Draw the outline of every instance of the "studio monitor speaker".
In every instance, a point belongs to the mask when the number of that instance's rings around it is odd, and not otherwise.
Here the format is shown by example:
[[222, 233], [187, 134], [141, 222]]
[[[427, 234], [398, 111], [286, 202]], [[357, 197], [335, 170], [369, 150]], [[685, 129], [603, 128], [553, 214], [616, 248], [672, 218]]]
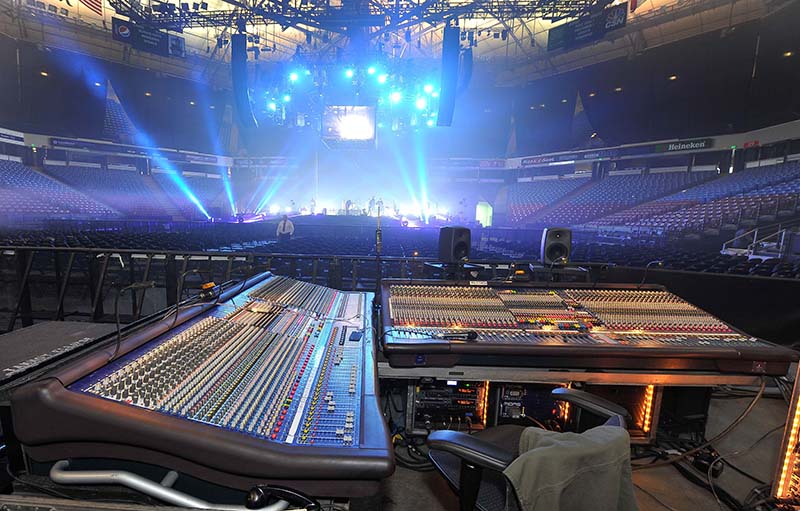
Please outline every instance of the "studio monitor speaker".
[[464, 227], [450, 226], [450, 227], [441, 227], [439, 237], [439, 261], [448, 264], [462, 262], [468, 258], [470, 254], [471, 238], [471, 233], [469, 229]]
[[556, 264], [565, 264], [569, 262], [571, 253], [571, 246], [572, 234], [570, 229], [557, 227], [550, 227], [543, 230], [541, 241], [541, 260], [542, 264], [548, 266]]

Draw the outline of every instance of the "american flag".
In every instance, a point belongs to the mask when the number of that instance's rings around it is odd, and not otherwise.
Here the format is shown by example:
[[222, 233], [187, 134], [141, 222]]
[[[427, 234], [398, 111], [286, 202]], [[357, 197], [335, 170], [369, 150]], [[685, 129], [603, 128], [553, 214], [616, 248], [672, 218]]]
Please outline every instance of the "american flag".
[[103, 0], [79, 0], [93, 12], [101, 17], [103, 14]]

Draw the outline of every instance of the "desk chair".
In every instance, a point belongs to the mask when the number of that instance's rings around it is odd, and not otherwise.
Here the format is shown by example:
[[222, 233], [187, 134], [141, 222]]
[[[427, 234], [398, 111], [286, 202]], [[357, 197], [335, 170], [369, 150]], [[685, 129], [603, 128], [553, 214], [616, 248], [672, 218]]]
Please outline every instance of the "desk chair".
[[[434, 465], [459, 496], [460, 511], [518, 511], [522, 508], [512, 485], [503, 472], [519, 455], [519, 440], [526, 427], [515, 425], [500, 425], [472, 435], [462, 432], [445, 430], [432, 432], [428, 437], [429, 455]], [[550, 393], [553, 398], [606, 419], [605, 425], [625, 428], [628, 413], [624, 408], [602, 398], [582, 391], [558, 387]]]

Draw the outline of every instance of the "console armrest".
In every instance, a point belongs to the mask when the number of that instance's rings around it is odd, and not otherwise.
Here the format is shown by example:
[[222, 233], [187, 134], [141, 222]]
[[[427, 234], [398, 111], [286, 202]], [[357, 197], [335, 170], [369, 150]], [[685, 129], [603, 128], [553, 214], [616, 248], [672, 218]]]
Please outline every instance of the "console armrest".
[[466, 433], [446, 430], [430, 432], [427, 442], [430, 449], [443, 451], [453, 454], [462, 460], [480, 467], [497, 471], [504, 471], [515, 458], [514, 454], [499, 448], [494, 445]]
[[607, 425], [617, 425], [624, 428], [626, 425], [626, 419], [629, 415], [626, 409], [614, 403], [603, 398], [580, 390], [565, 388], [556, 388], [551, 393], [553, 399], [564, 401], [607, 419]]

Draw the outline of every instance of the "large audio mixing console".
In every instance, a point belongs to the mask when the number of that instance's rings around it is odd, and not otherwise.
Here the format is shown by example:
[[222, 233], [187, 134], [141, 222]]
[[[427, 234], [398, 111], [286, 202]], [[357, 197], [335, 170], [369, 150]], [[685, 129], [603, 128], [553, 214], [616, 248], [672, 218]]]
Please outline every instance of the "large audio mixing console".
[[785, 375], [790, 363], [798, 359], [795, 352], [745, 334], [659, 286], [554, 284], [544, 285], [483, 282], [406, 281], [383, 281], [382, 297], [383, 351], [392, 367], [450, 367], [457, 365], [726, 372], [749, 374]]
[[378, 482], [392, 473], [393, 463], [387, 434], [376, 396], [376, 368], [370, 314], [372, 297], [365, 293], [347, 293], [282, 277], [267, 276], [248, 290], [234, 289], [218, 305], [208, 304], [201, 313], [170, 330], [172, 317], [123, 342], [121, 356], [109, 363], [110, 348], [96, 352], [17, 390], [11, 398], [15, 429], [29, 456], [38, 462], [70, 458], [109, 458], [142, 462], [169, 468], [233, 488], [246, 489], [260, 483], [278, 483], [321, 496], [357, 496], [375, 492]]

